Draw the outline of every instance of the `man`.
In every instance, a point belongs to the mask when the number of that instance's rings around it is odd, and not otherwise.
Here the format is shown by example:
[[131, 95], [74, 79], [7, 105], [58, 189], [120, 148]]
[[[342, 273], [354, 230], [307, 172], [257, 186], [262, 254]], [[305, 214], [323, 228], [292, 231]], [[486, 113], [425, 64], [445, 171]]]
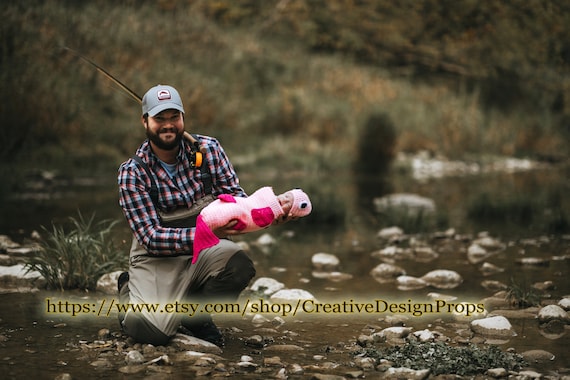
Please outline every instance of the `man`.
[[[192, 249], [196, 217], [200, 210], [222, 193], [245, 197], [246, 195], [230, 162], [219, 142], [211, 137], [185, 134], [184, 118], [185, 114], [180, 94], [173, 87], [158, 85], [147, 91], [142, 100], [142, 122], [148, 138], [138, 149], [135, 156], [120, 166], [118, 180], [120, 195], [119, 203], [134, 234], [130, 255], [129, 271], [122, 274], [119, 279], [120, 303], [158, 304], [161, 309], [167, 304], [180, 304], [185, 301], [195, 303], [211, 300], [235, 300], [255, 275], [253, 263], [238, 245], [227, 239], [240, 232], [232, 228], [236, 222], [232, 221], [212, 232], [221, 239], [218, 244], [201, 252], [196, 263], [192, 264]], [[163, 345], [180, 329], [197, 337], [221, 345], [224, 339], [209, 314], [192, 315], [179, 308], [177, 312], [128, 311], [119, 317], [124, 332], [140, 342]]]

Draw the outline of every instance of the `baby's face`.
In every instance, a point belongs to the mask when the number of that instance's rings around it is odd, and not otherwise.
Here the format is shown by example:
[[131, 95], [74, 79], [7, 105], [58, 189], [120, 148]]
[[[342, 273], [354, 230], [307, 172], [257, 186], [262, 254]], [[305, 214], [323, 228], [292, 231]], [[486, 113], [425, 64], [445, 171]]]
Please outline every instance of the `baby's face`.
[[285, 215], [288, 215], [293, 205], [294, 199], [293, 195], [291, 192], [287, 192], [277, 196], [279, 202], [283, 210]]

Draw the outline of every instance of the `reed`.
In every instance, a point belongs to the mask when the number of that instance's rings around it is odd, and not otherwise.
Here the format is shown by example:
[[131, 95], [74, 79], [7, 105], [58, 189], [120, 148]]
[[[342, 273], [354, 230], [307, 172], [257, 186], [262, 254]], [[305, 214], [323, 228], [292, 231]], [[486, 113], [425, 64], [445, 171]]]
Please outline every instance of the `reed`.
[[103, 274], [126, 267], [128, 254], [117, 249], [111, 237], [111, 233], [117, 221], [104, 220], [96, 222], [93, 215], [88, 220], [80, 214], [77, 218], [70, 217], [71, 228], [53, 224], [51, 230], [43, 227], [45, 236], [35, 254], [29, 257], [26, 263], [27, 271], [37, 271], [45, 278], [47, 288], [61, 290], [73, 289], [88, 290], [95, 290], [97, 281]]

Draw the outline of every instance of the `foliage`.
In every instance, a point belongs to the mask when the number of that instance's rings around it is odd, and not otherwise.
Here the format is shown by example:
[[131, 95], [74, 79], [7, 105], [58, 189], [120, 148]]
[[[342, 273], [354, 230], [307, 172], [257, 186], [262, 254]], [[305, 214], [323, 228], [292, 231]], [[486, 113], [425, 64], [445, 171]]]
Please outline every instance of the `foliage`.
[[111, 231], [117, 222], [106, 220], [95, 223], [94, 216], [86, 220], [80, 213], [78, 218], [70, 218], [72, 227], [70, 231], [66, 231], [64, 227], [53, 225], [51, 231], [43, 227], [44, 231], [47, 235], [34, 255], [29, 257], [26, 266], [29, 271], [37, 271], [46, 279], [48, 288], [61, 290], [70, 289], [95, 290], [98, 278], [106, 273], [124, 268], [127, 263], [127, 255], [116, 248], [111, 238]]
[[382, 1], [308, 0], [272, 1], [234, 0], [94, 1], [24, 0], [7, 2], [0, 12], [2, 17], [0, 55], [1, 90], [0, 120], [5, 127], [0, 132], [2, 162], [52, 167], [58, 165], [92, 169], [115, 167], [133, 152], [144, 137], [138, 106], [88, 65], [59, 48], [63, 44], [80, 50], [140, 94], [158, 82], [178, 86], [184, 99], [189, 129], [219, 137], [232, 158], [247, 154], [244, 137], [258, 156], [253, 164], [282, 165], [283, 159], [266, 162], [263, 158], [272, 151], [263, 142], [277, 135], [294, 158], [311, 154], [318, 161], [329, 160], [328, 151], [337, 151], [329, 167], [350, 168], [359, 143], [369, 135], [367, 122], [382, 113], [392, 122], [387, 136], [395, 139], [394, 152], [425, 149], [455, 157], [468, 153], [531, 155], [559, 160], [567, 157], [569, 112], [570, 13], [565, 1], [435, 1]]
[[506, 300], [512, 305], [519, 308], [524, 308], [534, 306], [538, 306], [540, 303], [540, 295], [532, 288], [529, 289], [528, 287], [520, 284], [513, 278], [511, 278], [511, 283], [507, 289]]
[[408, 340], [405, 344], [381, 349], [373, 348], [366, 348], [359, 350], [355, 354], [371, 357], [377, 360], [384, 359], [392, 362], [394, 367], [404, 367], [416, 370], [430, 369], [432, 375], [449, 374], [456, 374], [462, 376], [485, 374], [488, 369], [497, 368], [503, 368], [508, 371], [517, 370], [526, 365], [521, 356], [512, 353], [502, 352], [497, 346], [490, 346], [482, 348], [472, 344], [462, 347], [454, 347], [441, 342], [419, 342], [415, 340]]

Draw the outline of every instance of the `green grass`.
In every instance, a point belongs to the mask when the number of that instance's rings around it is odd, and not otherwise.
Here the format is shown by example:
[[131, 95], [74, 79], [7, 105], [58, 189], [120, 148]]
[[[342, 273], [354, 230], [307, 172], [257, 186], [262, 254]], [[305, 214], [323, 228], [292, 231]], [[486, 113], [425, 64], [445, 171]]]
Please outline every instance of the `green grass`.
[[53, 225], [51, 231], [43, 227], [45, 236], [40, 243], [40, 248], [26, 261], [26, 266], [29, 271], [37, 271], [43, 276], [49, 289], [64, 290], [68, 289], [95, 290], [97, 281], [101, 275], [114, 271], [125, 268], [127, 264], [128, 253], [116, 248], [111, 237], [112, 230], [117, 222], [107, 220], [96, 222], [93, 216], [86, 220], [81, 214], [76, 218], [70, 218], [71, 224], [69, 228]]

